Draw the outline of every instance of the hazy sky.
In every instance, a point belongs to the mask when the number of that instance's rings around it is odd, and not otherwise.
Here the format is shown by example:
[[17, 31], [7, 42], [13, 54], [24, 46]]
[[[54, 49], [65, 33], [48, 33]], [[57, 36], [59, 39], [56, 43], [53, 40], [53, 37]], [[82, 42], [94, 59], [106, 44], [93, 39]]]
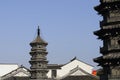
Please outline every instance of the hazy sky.
[[69, 62], [72, 58], [76, 56], [78, 59], [90, 64], [94, 66], [98, 65], [94, 63], [92, 59], [96, 57], [100, 56], [99, 51], [99, 46], [101, 46], [101, 41], [97, 40], [97, 36], [93, 35], [93, 31], [95, 31], [99, 29], [99, 22], [101, 18], [93, 8], [95, 6], [99, 4], [99, 0], [0, 0], [0, 56], [0, 63], [18, 63], [19, 65], [23, 64], [24, 66], [29, 67], [29, 65], [28, 61], [30, 60], [30, 56], [29, 53], [31, 48], [29, 44], [36, 36], [36, 31], [38, 24], [40, 27], [41, 31], [41, 35], [44, 40], [48, 42], [47, 50], [49, 54], [48, 54], [47, 58], [48, 56], [49, 63], [54, 63], [61, 64]]

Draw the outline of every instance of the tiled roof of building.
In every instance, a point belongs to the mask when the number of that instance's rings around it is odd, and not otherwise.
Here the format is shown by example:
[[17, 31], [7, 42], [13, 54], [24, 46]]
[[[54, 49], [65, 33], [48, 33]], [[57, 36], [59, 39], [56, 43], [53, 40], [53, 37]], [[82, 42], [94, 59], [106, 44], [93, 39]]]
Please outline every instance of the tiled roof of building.
[[85, 75], [83, 76], [68, 76], [63, 79], [60, 80], [100, 80], [98, 78], [89, 76], [90, 75]]
[[18, 77], [14, 76], [16, 77], [11, 77], [3, 80], [30, 80], [29, 77]]

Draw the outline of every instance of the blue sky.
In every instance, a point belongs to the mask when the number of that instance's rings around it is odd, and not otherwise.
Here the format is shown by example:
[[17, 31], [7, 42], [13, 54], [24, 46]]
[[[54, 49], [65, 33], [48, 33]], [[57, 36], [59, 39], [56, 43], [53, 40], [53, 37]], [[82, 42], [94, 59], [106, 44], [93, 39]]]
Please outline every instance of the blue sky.
[[95, 6], [99, 4], [99, 0], [1, 0], [0, 3], [0, 38], [0, 63], [17, 63], [21, 65], [22, 64], [28, 67], [29, 67], [29, 65], [28, 61], [30, 60], [30, 56], [29, 53], [31, 48], [29, 44], [36, 36], [36, 31], [38, 24], [40, 27], [41, 31], [41, 35], [44, 40], [48, 42], [47, 50], [49, 54], [48, 54], [47, 58], [48, 56], [49, 63], [56, 63], [61, 64], [66, 63], [71, 59], [76, 56], [79, 59], [94, 66], [98, 65], [94, 63], [92, 59], [98, 56], [100, 56], [99, 51], [99, 46], [101, 46], [101, 41], [96, 39], [98, 38], [94, 34], [93, 36], [93, 31], [95, 31], [99, 29], [99, 22], [101, 18], [93, 8]]

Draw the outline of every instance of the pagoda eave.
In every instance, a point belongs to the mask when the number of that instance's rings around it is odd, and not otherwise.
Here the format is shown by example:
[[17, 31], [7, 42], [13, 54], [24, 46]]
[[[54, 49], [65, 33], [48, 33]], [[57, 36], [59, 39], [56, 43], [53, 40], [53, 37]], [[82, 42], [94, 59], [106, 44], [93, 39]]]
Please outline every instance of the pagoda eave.
[[37, 44], [38, 45], [42, 45], [42, 44], [46, 46], [49, 44], [46, 42], [42, 43], [44, 42], [31, 42], [30, 45], [33, 46]]
[[101, 62], [102, 60], [103, 62], [103, 57], [101, 55], [100, 57], [94, 58], [93, 61], [97, 63]]
[[[114, 2], [105, 2], [93, 8], [95, 9], [99, 14], [102, 14], [105, 13], [106, 11], [113, 10], [120, 8], [120, 1], [114, 1]], [[118, 6], [114, 5], [114, 4], [117, 4]], [[113, 4], [113, 3], [115, 3]], [[112, 6], [112, 7], [111, 7]]]
[[[120, 28], [113, 28], [115, 29], [111, 28], [113, 29], [101, 29], [97, 31], [94, 32], [94, 35], [98, 36], [98, 39], [103, 39], [108, 37], [111, 36], [119, 35], [120, 33], [119, 34]], [[117, 33], [116, 34], [116, 32], [117, 32]]]
[[100, 29], [102, 30], [95, 31], [94, 34], [94, 35], [98, 36], [98, 39], [103, 39], [105, 32], [104, 34], [104, 30]]
[[112, 55], [114, 54], [109, 54], [107, 55], [98, 57], [93, 59], [94, 62], [102, 64], [100, 63], [102, 63], [114, 61], [116, 58], [116, 61], [120, 61], [120, 54]]
[[42, 67], [42, 69], [38, 69], [32, 68], [33, 69], [29, 71], [32, 72], [48, 72], [48, 70], [47, 69], [43, 69]]
[[31, 60], [29, 61], [30, 63], [35, 62], [47, 62], [48, 64], [48, 61], [46, 60]]
[[101, 0], [101, 3], [109, 3], [120, 2], [120, 0]]
[[42, 52], [38, 51], [34, 52], [36, 51], [32, 51], [28, 54], [32, 55], [37, 54], [42, 54], [47, 55], [49, 53], [45, 51], [44, 52], [40, 51]]

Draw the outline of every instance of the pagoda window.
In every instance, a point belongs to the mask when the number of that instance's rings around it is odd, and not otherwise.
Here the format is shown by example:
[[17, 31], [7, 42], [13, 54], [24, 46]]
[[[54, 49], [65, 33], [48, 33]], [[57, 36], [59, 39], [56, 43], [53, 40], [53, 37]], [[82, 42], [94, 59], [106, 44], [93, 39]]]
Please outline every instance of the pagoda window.
[[44, 72], [41, 72], [41, 76], [44, 77]]
[[41, 74], [39, 71], [37, 74], [37, 78], [39, 78]]
[[116, 69], [112, 69], [112, 75], [115, 76], [120, 76], [120, 70]]
[[41, 64], [39, 64], [39, 67], [41, 67]]
[[120, 45], [120, 40], [118, 40], [118, 44]]
[[41, 62], [40, 64], [39, 62], [37, 65], [38, 68], [41, 68], [42, 66]]

